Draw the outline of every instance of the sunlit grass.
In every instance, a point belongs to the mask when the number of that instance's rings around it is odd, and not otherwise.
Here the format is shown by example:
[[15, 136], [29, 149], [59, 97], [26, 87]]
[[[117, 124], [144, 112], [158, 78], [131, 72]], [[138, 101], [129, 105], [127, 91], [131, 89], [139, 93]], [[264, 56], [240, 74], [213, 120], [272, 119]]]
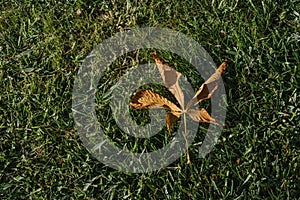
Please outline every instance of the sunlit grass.
[[[0, 195], [1, 199], [131, 199], [232, 199], [236, 198], [255, 199], [297, 199], [299, 195], [299, 144], [299, 107], [300, 26], [299, 19], [300, 7], [296, 0], [284, 1], [175, 1], [171, 3], [158, 2], [140, 3], [129, 1], [122, 3], [99, 1], [46, 1], [42, 3], [27, 1], [7, 1], [0, 4], [1, 11], [0, 22], [0, 162]], [[228, 102], [226, 123], [219, 141], [209, 155], [202, 159], [198, 158], [198, 150], [204, 137], [200, 133], [190, 147], [192, 165], [186, 165], [186, 157], [182, 157], [168, 167], [152, 173], [132, 174], [117, 171], [105, 166], [91, 156], [82, 143], [74, 126], [71, 107], [72, 90], [74, 79], [82, 61], [96, 45], [118, 32], [134, 28], [149, 26], [167, 27], [183, 33], [197, 41], [204, 47], [218, 65], [225, 59], [230, 61], [224, 80]], [[134, 151], [141, 151], [140, 144], [152, 149], [158, 148], [155, 144], [163, 145], [170, 139], [163, 134], [150, 140], [124, 139], [124, 135], [111, 135], [121, 146], [127, 144]], [[150, 50], [139, 52], [138, 59], [132, 59], [125, 56], [113, 64], [115, 72], [105, 78], [113, 80], [120, 74], [117, 67], [124, 68], [151, 61]], [[183, 61], [168, 53], [163, 53], [162, 57], [177, 68], [186, 67]], [[193, 78], [194, 74], [183, 73], [197, 88], [204, 80]], [[148, 118], [146, 114], [135, 113], [141, 123]], [[206, 130], [204, 125], [198, 132]]]

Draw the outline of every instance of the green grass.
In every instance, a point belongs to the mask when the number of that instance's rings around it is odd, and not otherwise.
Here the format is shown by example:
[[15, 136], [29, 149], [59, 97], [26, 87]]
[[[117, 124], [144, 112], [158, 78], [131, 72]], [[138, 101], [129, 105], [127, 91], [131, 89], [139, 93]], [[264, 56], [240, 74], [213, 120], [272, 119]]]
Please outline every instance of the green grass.
[[[0, 199], [7, 199], [195, 199], [297, 199], [300, 195], [300, 129], [299, 125], [300, 117], [300, 71], [300, 5], [298, 0], [280, 1], [188, 1], [137, 3], [133, 1], [122, 3], [99, 1], [45, 1], [41, 2], [26, 0], [24, 1], [1, 1], [0, 36]], [[210, 154], [202, 159], [198, 159], [198, 151], [201, 135], [196, 138], [195, 143], [190, 146], [192, 165], [186, 165], [186, 157], [184, 156], [168, 167], [152, 173], [134, 174], [120, 172], [103, 165], [93, 157], [84, 147], [74, 127], [71, 108], [72, 89], [75, 77], [82, 61], [97, 44], [119, 32], [129, 29], [149, 26], [166, 27], [183, 33], [197, 41], [202, 45], [218, 64], [225, 59], [231, 60], [224, 78], [228, 102], [226, 123], [219, 141]], [[152, 59], [147, 51], [141, 51], [137, 60], [127, 62], [126, 67]], [[121, 145], [150, 144], [146, 141], [122, 140], [122, 135], [118, 136]], [[181, 61], [166, 53], [161, 56], [177, 67]], [[155, 148], [153, 144], [160, 143], [154, 137], [150, 146]], [[194, 80], [198, 88], [204, 80]], [[114, 70], [118, 70], [116, 61]]]

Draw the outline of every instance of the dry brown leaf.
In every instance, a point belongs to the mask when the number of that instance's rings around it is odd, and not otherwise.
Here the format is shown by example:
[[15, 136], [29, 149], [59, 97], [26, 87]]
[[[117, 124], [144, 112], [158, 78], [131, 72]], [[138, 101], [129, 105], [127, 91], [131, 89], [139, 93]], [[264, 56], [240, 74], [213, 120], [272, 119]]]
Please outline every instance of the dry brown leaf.
[[[222, 125], [213, 118], [210, 115], [204, 108], [198, 110], [190, 109], [190, 107], [202, 101], [202, 100], [209, 99], [216, 89], [217, 89], [219, 80], [225, 71], [227, 67], [227, 62], [225, 61], [220, 65], [214, 74], [212, 74], [208, 80], [204, 82], [195, 95], [189, 102], [185, 110], [184, 105], [184, 96], [178, 82], [181, 74], [167, 64], [153, 52], [154, 58], [165, 85], [169, 90], [176, 98], [180, 105], [181, 109], [177, 107], [174, 103], [170, 101], [166, 98], [156, 93], [149, 90], [143, 90], [136, 93], [130, 102], [130, 106], [136, 109], [151, 108], [162, 107], [170, 111], [166, 115], [166, 122], [168, 130], [170, 131], [174, 125], [179, 119], [181, 115], [187, 113], [194, 121], [211, 123], [222, 126]], [[188, 151], [188, 143], [186, 139], [187, 164], [190, 164], [190, 159]], [[186, 119], [184, 116], [184, 125], [186, 129]], [[187, 133], [185, 128], [185, 130], [185, 136]]]
[[181, 115], [176, 114], [178, 113], [168, 112], [166, 116], [166, 121], [168, 130], [170, 131], [173, 127], [175, 123], [179, 120], [180, 116]]
[[167, 64], [159, 57], [156, 54], [156, 52], [153, 52], [152, 54], [154, 58], [165, 85], [165, 86], [175, 97], [179, 103], [182, 109], [184, 108], [184, 95], [179, 85], [178, 81], [181, 75], [181, 73], [176, 71], [175, 69], [171, 67]]
[[179, 108], [173, 103], [164, 97], [156, 93], [149, 90], [143, 90], [138, 92], [137, 92], [132, 99], [130, 103], [130, 107], [131, 106], [135, 109], [151, 108], [162, 107], [170, 111], [170, 112], [167, 113], [166, 118], [167, 127], [169, 131], [172, 129], [173, 125], [177, 122], [180, 117], [181, 113], [182, 115], [182, 110]]
[[191, 118], [195, 121], [202, 122], [212, 123], [217, 125], [221, 125], [220, 123], [215, 120], [215, 119], [211, 117], [209, 113], [203, 108], [199, 109], [201, 110], [196, 110], [192, 109], [188, 110], [188, 113]]
[[218, 83], [221, 77], [224, 73], [227, 67], [227, 63], [225, 60], [218, 68], [215, 72], [215, 73], [210, 76], [210, 78], [205, 81], [201, 86], [194, 96], [189, 102], [186, 109], [188, 109], [192, 106], [206, 99], [212, 98], [211, 97], [211, 96], [218, 87]]
[[171, 111], [174, 113], [178, 113], [179, 117], [181, 113], [181, 109], [179, 108], [173, 103], [166, 98], [156, 93], [149, 90], [143, 90], [138, 92], [137, 92], [131, 100], [130, 103], [130, 107], [131, 105], [134, 109], [153, 108], [158, 107], [162, 107]]

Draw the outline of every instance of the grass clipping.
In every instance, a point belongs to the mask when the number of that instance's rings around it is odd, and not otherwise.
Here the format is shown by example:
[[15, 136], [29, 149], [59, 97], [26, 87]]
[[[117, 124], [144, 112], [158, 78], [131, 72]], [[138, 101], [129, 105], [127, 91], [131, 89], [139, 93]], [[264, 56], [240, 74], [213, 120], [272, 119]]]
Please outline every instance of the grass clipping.
[[[209, 99], [214, 92], [218, 87], [219, 80], [224, 73], [227, 67], [227, 63], [225, 60], [218, 68], [213, 75], [212, 74], [208, 80], [204, 82], [194, 96], [188, 103], [186, 107], [184, 105], [184, 96], [178, 82], [181, 74], [167, 64], [160, 58], [159, 58], [154, 51], [153, 55], [158, 68], [166, 88], [173, 94], [179, 103], [180, 108], [172, 102], [166, 98], [150, 90], [142, 90], [136, 93], [133, 97], [130, 102], [130, 106], [136, 109], [163, 108], [167, 109], [169, 111], [166, 115], [166, 122], [168, 130], [171, 131], [172, 127], [179, 119], [181, 115], [183, 115], [184, 123], [184, 131], [185, 137], [187, 136], [186, 125], [186, 112], [194, 121], [211, 123], [222, 126], [222, 125], [213, 118], [210, 115], [204, 108], [200, 108], [199, 110], [191, 109], [192, 106], [196, 105], [205, 99]], [[191, 163], [188, 149], [188, 143], [186, 138], [187, 163], [190, 164]]]

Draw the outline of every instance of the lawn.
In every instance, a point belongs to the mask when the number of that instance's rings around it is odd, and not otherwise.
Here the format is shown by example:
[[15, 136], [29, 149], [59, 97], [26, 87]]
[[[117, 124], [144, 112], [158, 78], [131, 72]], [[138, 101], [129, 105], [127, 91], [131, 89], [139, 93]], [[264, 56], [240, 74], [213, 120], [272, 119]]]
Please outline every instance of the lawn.
[[[214, 1], [175, 1], [168, 3], [157, 1], [141, 3], [134, 1], [64, 1], [35, 1], [31, 0], [13, 1], [1, 1], [0, 34], [0, 199], [217, 199], [298, 199], [300, 195], [300, 63], [300, 4], [298, 0], [278, 1], [263, 0], [259, 1], [218, 0]], [[225, 59], [229, 61], [228, 69], [223, 77], [227, 98], [227, 115], [221, 136], [211, 152], [204, 158], [198, 158], [198, 150], [203, 139], [202, 133], [207, 129], [207, 124], [201, 124], [194, 142], [189, 146], [192, 165], [186, 165], [186, 156], [184, 155], [168, 166], [157, 171], [145, 173], [132, 173], [115, 170], [99, 162], [84, 146], [75, 127], [72, 111], [72, 91], [76, 75], [86, 57], [101, 42], [119, 32], [141, 27], [164, 27], [182, 33], [200, 43], [218, 65]], [[161, 147], [167, 143], [171, 135], [166, 131], [149, 139], [139, 139], [129, 138], [115, 128], [116, 123], [112, 120], [107, 99], [101, 96], [126, 70], [136, 65], [154, 61], [151, 56], [152, 48], [132, 52], [121, 57], [110, 66], [107, 75], [100, 81], [97, 102], [99, 116], [109, 116], [104, 120], [99, 120], [102, 126], [107, 127], [107, 133], [120, 147], [125, 146], [133, 151], [142, 151], [144, 146], [150, 151]], [[163, 59], [177, 68], [197, 88], [205, 81], [186, 71], [189, 63], [170, 53], [157, 51]], [[147, 111], [131, 111], [138, 124], [149, 123]], [[158, 91], [163, 90], [155, 85], [146, 86]], [[209, 100], [202, 105], [209, 108]]]

